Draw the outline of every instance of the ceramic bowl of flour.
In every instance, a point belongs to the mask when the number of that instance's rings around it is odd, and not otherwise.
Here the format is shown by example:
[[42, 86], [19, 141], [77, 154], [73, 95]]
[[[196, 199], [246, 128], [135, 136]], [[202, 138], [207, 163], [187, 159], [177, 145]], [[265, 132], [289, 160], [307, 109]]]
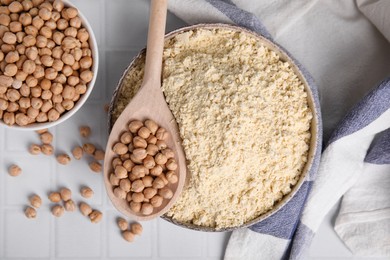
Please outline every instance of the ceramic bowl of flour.
[[[162, 218], [182, 227], [203, 231], [230, 231], [238, 228], [250, 226], [267, 218], [279, 210], [296, 194], [308, 175], [318, 150], [320, 132], [319, 123], [319, 110], [314, 96], [303, 73], [289, 55], [279, 47], [264, 37], [241, 27], [223, 24], [201, 24], [180, 29], [166, 35], [163, 66], [162, 87], [167, 101], [179, 125], [184, 150], [186, 154], [189, 177], [179, 200]], [[110, 129], [121, 112], [138, 90], [142, 81], [145, 52], [144, 48], [133, 60], [124, 73], [115, 91], [110, 105], [108, 127]]]

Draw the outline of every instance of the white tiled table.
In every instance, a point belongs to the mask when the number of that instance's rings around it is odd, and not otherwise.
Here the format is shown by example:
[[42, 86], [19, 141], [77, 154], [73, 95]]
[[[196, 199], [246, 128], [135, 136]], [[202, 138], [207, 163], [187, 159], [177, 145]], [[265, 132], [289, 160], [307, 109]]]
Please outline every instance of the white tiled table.
[[[29, 155], [27, 151], [28, 145], [39, 141], [36, 133], [11, 131], [0, 128], [0, 259], [124, 259], [221, 259], [230, 234], [226, 233], [204, 233], [182, 229], [163, 220], [155, 220], [144, 224], [144, 234], [131, 244], [123, 240], [114, 220], [120, 215], [112, 206], [105, 194], [101, 175], [92, 173], [88, 168], [87, 160], [73, 161], [67, 166], [58, 165], [53, 157]], [[100, 64], [98, 80], [92, 95], [85, 106], [71, 119], [50, 131], [55, 135], [55, 147], [57, 152], [70, 152], [71, 148], [83, 141], [78, 135], [78, 126], [85, 124], [94, 128], [90, 141], [103, 146], [107, 137], [106, 124], [107, 117], [103, 109], [104, 104], [109, 102], [112, 92], [125, 68], [135, 54], [145, 45], [146, 39], [149, 2], [144, 0], [74, 0], [74, 4], [79, 7], [89, 20], [97, 37], [100, 53]], [[96, 195], [87, 202], [104, 213], [103, 221], [98, 224], [92, 224], [78, 212], [65, 213], [63, 217], [56, 219], [50, 214], [50, 205], [47, 199], [48, 192], [64, 186], [73, 189], [73, 197], [76, 202], [83, 201], [78, 191], [81, 185], [87, 184], [94, 189]], [[324, 222], [311, 247], [311, 259], [352, 259], [352, 255], [339, 240], [332, 228], [331, 214]], [[37, 193], [45, 200], [42, 208], [38, 210], [38, 217], [34, 220], [27, 220], [22, 212], [28, 203], [28, 196], [33, 193]], [[12, 163], [18, 163], [23, 169], [23, 175], [14, 178], [7, 175], [7, 167]], [[169, 13], [167, 30], [169, 31], [186, 25], [180, 20]]]

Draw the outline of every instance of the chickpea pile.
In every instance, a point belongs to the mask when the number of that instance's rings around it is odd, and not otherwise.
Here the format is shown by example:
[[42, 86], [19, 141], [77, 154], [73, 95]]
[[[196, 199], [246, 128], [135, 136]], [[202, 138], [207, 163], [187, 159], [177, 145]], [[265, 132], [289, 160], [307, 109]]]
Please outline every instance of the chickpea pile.
[[78, 10], [73, 7], [65, 7], [61, 0], [50, 1], [46, 0], [25, 0], [21, 1], [1, 0], [0, 14], [0, 119], [6, 124], [23, 126], [34, 123], [50, 122], [58, 120], [62, 114], [72, 109], [76, 103], [87, 90], [87, 84], [93, 79], [92, 64], [92, 52], [88, 41], [90, 36], [87, 30], [82, 25], [82, 21], [78, 14]]
[[168, 136], [168, 132], [163, 128], [158, 126], [154, 121], [150, 120], [143, 122], [136, 120], [129, 123], [128, 130], [122, 133], [119, 140], [112, 148], [114, 152], [117, 156], [112, 161], [113, 172], [109, 174], [109, 180], [113, 188], [114, 195], [119, 198], [127, 200], [132, 211], [136, 213], [140, 213], [144, 215], [149, 215], [153, 213], [154, 208], [159, 208], [162, 204], [164, 199], [171, 199], [173, 195], [173, 191], [166, 185], [177, 183], [178, 179], [176, 171], [178, 166], [174, 157], [174, 153], [171, 149], [167, 148], [166, 140]]

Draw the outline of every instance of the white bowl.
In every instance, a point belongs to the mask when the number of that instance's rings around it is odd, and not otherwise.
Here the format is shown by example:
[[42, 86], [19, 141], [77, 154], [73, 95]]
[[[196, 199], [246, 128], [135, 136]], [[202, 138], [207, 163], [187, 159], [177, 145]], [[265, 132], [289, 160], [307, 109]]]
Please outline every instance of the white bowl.
[[7, 128], [19, 130], [29, 130], [27, 131], [39, 130], [52, 127], [57, 125], [65, 121], [74, 115], [83, 105], [86, 101], [90, 95], [92, 91], [96, 81], [98, 70], [99, 60], [98, 49], [96, 39], [91, 26], [86, 18], [77, 7], [67, 0], [63, 0], [65, 7], [74, 7], [78, 9], [79, 15], [82, 21], [82, 26], [88, 30], [90, 36], [89, 39], [89, 43], [92, 54], [93, 63], [92, 67], [93, 77], [91, 81], [87, 85], [87, 90], [80, 98], [71, 110], [68, 111], [61, 115], [59, 119], [53, 122], [34, 123], [24, 126], [19, 126], [15, 124], [11, 126], [4, 123], [3, 120], [0, 120], [0, 124]]

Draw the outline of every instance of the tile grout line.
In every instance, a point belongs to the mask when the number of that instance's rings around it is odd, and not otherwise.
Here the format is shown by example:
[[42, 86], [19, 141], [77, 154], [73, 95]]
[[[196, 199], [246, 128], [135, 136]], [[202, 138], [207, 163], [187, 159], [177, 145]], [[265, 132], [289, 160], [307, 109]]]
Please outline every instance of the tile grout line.
[[0, 165], [4, 168], [4, 172], [1, 174], [0, 179], [0, 190], [1, 194], [0, 205], [0, 230], [3, 232], [0, 232], [0, 258], [4, 258], [5, 256], [5, 231], [4, 233], [5, 227], [5, 207], [4, 209], [5, 203], [5, 185], [4, 181], [6, 173], [7, 175], [7, 170], [5, 169], [4, 160], [4, 151], [5, 129], [3, 126], [0, 130], [1, 133], [0, 138], [0, 145], [1, 143], [0, 150], [0, 154], [3, 156], [0, 156]]
[[[50, 259], [54, 259], [56, 258], [56, 254], [57, 242], [58, 240], [56, 236], [56, 218], [52, 217], [50, 220]], [[50, 171], [54, 174], [51, 174], [51, 185], [50, 190], [55, 190], [57, 185], [57, 181], [58, 165], [52, 159], [50, 162]], [[58, 129], [59, 126], [56, 126], [50, 131], [50, 129], [48, 130], [52, 133], [55, 139], [54, 140], [54, 147], [58, 147], [58, 139], [55, 137], [59, 136], [57, 135]], [[54, 148], [54, 160], [55, 160], [56, 152]], [[49, 214], [51, 214], [51, 209], [49, 205]]]
[[[104, 198], [102, 198], [103, 215], [104, 221], [102, 221], [102, 225], [100, 230], [101, 236], [100, 240], [101, 246], [100, 259], [104, 259], [108, 258], [107, 244], [104, 238], [108, 237], [108, 227], [107, 212], [106, 208], [107, 200]], [[106, 0], [100, 0], [100, 6], [104, 6], [100, 10], [100, 14], [102, 19], [100, 19], [100, 25], [99, 23], [101, 33], [100, 34], [100, 40], [103, 47], [103, 51], [101, 50], [99, 51], [99, 55], [101, 54], [105, 57], [98, 59], [106, 63], [106, 53], [105, 49], [106, 45], [106, 37], [102, 37], [105, 35], [106, 15]], [[99, 91], [104, 105], [106, 103], [105, 100], [106, 94], [105, 88], [106, 84], [105, 83], [104, 88]], [[101, 71], [103, 80], [106, 83], [106, 65], [103, 66], [103, 71]], [[102, 190], [105, 194], [104, 180], [102, 180]], [[104, 136], [101, 128], [100, 135], [100, 139]], [[105, 149], [104, 147], [101, 148]]]

